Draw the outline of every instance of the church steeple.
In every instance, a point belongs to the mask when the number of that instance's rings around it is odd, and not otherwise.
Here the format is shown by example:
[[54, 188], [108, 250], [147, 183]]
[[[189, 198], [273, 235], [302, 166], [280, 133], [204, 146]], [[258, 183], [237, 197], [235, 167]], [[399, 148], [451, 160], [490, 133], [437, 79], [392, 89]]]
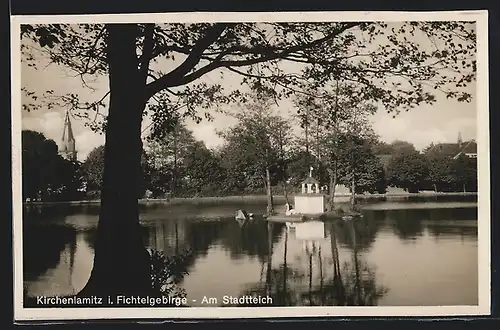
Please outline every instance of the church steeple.
[[460, 131], [458, 134], [458, 139], [457, 143], [460, 149], [462, 146], [462, 142], [463, 144], [461, 133]]
[[61, 143], [61, 148], [60, 152], [63, 157], [69, 160], [73, 161], [77, 161], [77, 154], [75, 142], [68, 110], [66, 112], [65, 119], [64, 123], [63, 132]]

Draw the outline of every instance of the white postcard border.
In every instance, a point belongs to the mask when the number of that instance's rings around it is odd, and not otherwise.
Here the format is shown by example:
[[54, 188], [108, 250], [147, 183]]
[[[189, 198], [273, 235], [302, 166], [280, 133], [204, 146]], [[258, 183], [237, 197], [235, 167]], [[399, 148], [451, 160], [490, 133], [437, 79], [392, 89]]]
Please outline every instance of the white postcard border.
[[[490, 250], [490, 175], [489, 134], [488, 69], [488, 11], [476, 11], [410, 12], [324, 12], [208, 13], [119, 14], [107, 15], [73, 15], [11, 16], [11, 36], [12, 140], [13, 215], [14, 297], [14, 317], [16, 321], [111, 319], [143, 319], [264, 318], [287, 317], [320, 317], [331, 316], [342, 317], [369, 316], [421, 317], [489, 315], [491, 301]], [[181, 23], [202, 22], [220, 22], [263, 21], [286, 22], [355, 21], [411, 21], [409, 20], [426, 21], [477, 21], [477, 117], [478, 175], [478, 306], [420, 306], [398, 307], [267, 307], [249, 308], [245, 307], [171, 308], [23, 308], [23, 267], [21, 169], [21, 83], [20, 24], [78, 23], [103, 23], [176, 22]]]

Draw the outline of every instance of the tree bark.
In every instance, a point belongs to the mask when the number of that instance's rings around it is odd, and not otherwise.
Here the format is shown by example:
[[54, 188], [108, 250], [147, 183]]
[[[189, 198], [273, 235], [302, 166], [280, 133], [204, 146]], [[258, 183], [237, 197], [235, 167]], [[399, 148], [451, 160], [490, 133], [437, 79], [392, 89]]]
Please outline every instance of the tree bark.
[[351, 174], [351, 209], [354, 210], [355, 208], [355, 201], [356, 187], [355, 174], [354, 169]]
[[283, 179], [283, 183], [282, 181], [284, 193], [285, 202], [288, 203], [289, 203], [289, 201], [287, 189], [287, 184], [286, 179]]
[[338, 179], [337, 176], [338, 176], [337, 171], [337, 165], [335, 160], [335, 164], [333, 169], [330, 168], [328, 171], [329, 171], [330, 180], [329, 185], [329, 209], [330, 211], [334, 211], [335, 199], [335, 192]]
[[266, 183], [267, 207], [267, 212], [268, 214], [272, 214], [274, 210], [273, 203], [273, 198], [271, 186], [271, 180], [270, 171], [269, 167], [266, 167]]
[[109, 66], [110, 102], [109, 113], [107, 120], [103, 182], [99, 220], [96, 236], [94, 263], [90, 278], [87, 284], [79, 294], [83, 296], [97, 295], [101, 297], [114, 296], [119, 294], [138, 295], [153, 294], [151, 281], [149, 256], [143, 244], [139, 219], [138, 195], [141, 175], [141, 153], [142, 149], [141, 130], [142, 115], [145, 107], [145, 83], [138, 68], [138, 61], [136, 53], [137, 26], [130, 24], [107, 25], [108, 33], [107, 59]]
[[173, 132], [173, 151], [174, 161], [172, 181], [171, 190], [171, 196], [173, 197], [177, 197], [177, 193], [178, 173], [177, 159], [178, 153], [178, 131], [179, 127], [177, 124]]
[[279, 146], [280, 154], [279, 152], [280, 158], [281, 172], [284, 196], [286, 204], [287, 203], [289, 203], [287, 187], [287, 178], [285, 162], [283, 136], [281, 128], [282, 127], [278, 128], [279, 136]]

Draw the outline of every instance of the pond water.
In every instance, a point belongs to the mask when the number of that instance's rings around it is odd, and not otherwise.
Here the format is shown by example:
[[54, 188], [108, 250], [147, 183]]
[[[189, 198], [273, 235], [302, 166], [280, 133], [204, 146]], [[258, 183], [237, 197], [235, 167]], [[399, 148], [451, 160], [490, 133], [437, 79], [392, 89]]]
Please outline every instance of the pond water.
[[[190, 306], [202, 306], [203, 297], [217, 298], [217, 303], [212, 299], [212, 306], [222, 305], [224, 295], [240, 297], [246, 294], [270, 295], [275, 306], [342, 305], [414, 306], [461, 305], [478, 305], [478, 263], [477, 210], [476, 197], [448, 198], [406, 198], [363, 201], [363, 218], [351, 222], [333, 221], [293, 228], [280, 224], [269, 225], [258, 219], [243, 224], [234, 220], [234, 212], [241, 208], [259, 215], [265, 211], [265, 205], [259, 203], [206, 205], [185, 204], [143, 207], [141, 214], [144, 240], [148, 248], [162, 251], [167, 255], [185, 255], [187, 274], [177, 286], [186, 293]], [[28, 296], [68, 295], [79, 291], [89, 278], [93, 262], [93, 245], [98, 210], [97, 206], [51, 206], [25, 212], [23, 221], [24, 289]]]

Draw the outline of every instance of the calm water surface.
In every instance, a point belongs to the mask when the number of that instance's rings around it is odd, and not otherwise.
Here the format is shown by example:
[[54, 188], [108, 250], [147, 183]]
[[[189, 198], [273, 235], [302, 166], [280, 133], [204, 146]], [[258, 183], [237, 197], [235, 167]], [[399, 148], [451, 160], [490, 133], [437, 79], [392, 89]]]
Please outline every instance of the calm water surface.
[[[257, 214], [265, 212], [264, 204], [190, 205], [151, 206], [143, 209], [141, 216], [144, 239], [149, 248], [163, 251], [167, 255], [187, 255], [186, 266], [188, 273], [179, 285], [184, 290], [191, 305], [198, 307], [204, 296], [217, 298], [220, 303], [224, 295], [240, 296], [247, 294], [271, 295], [276, 306], [339, 305], [383, 305], [387, 306], [418, 305], [478, 305], [478, 262], [477, 207], [474, 200], [467, 198], [441, 200], [412, 199], [364, 202], [364, 218], [355, 222], [331, 221], [316, 227], [287, 228], [279, 223], [269, 227], [265, 221], [255, 220], [246, 224], [238, 223], [233, 217], [235, 210], [242, 208]], [[28, 295], [63, 295], [78, 292], [89, 278], [93, 260], [93, 245], [98, 207], [48, 207], [24, 212], [24, 286]]]

